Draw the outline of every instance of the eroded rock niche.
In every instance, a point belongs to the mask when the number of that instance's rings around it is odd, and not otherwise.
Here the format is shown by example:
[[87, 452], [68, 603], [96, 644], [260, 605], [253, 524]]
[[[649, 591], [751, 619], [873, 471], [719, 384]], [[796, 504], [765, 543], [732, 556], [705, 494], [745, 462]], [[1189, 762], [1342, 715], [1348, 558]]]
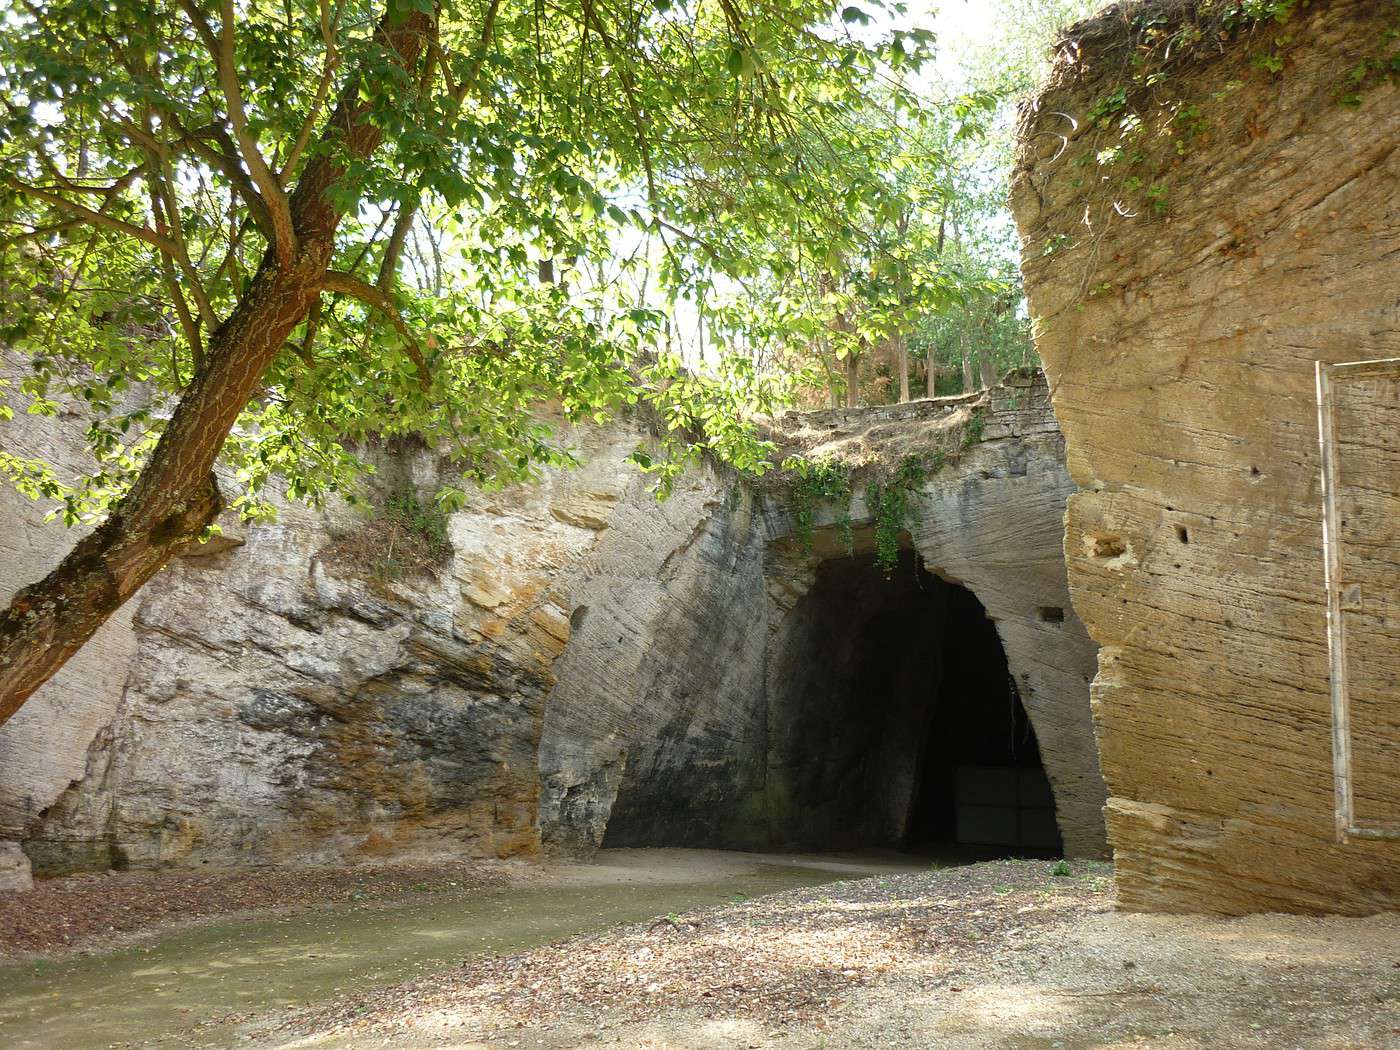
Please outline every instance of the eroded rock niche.
[[[445, 524], [431, 565], [385, 565], [379, 525], [342, 506], [318, 513], [284, 502], [277, 524], [243, 528], [230, 520], [220, 545], [193, 550], [145, 588], [78, 659], [0, 731], [0, 844], [20, 842], [37, 873], [166, 865], [335, 864], [367, 857], [508, 856], [626, 844], [782, 848], [948, 841], [951, 798], [928, 769], [987, 763], [941, 752], [933, 727], [951, 725], [944, 620], [982, 624], [987, 682], [965, 686], [966, 710], [996, 710], [1005, 717], [989, 731], [1037, 743], [1066, 853], [1087, 856], [1103, 851], [1102, 794], [1086, 695], [1095, 649], [1069, 607], [1059, 532], [1069, 481], [1043, 381], [1026, 374], [981, 397], [788, 417], [774, 431], [786, 451], [863, 463], [956, 446], [916, 493], [900, 569], [889, 579], [869, 563], [870, 516], [858, 492], [847, 508], [822, 507], [810, 548], [794, 539], [790, 503], [780, 490], [752, 486], [707, 468], [688, 473], [672, 498], [659, 504], [626, 459], [649, 435], [627, 424], [572, 432], [585, 465], [503, 493], [481, 493]], [[57, 559], [72, 535], [38, 523], [42, 511], [4, 494], [3, 565], [16, 585]], [[380, 476], [398, 492], [430, 496], [444, 468], [424, 449], [384, 452]], [[83, 470], [80, 447], [48, 420], [16, 417], [14, 448]], [[835, 677], [778, 671], [805, 650], [812, 665], [835, 651], [809, 629], [819, 621], [850, 650], [839, 697]], [[1034, 822], [1033, 806], [1002, 797], [995, 819]], [[834, 543], [838, 517], [849, 512], [858, 544], [854, 557]], [[842, 751], [821, 750], [828, 733], [849, 738]]]
[[[1400, 843], [1336, 839], [1315, 363], [1400, 357], [1400, 85], [1390, 75], [1400, 14], [1392, 3], [1335, 0], [1294, 6], [1289, 21], [1223, 26], [1203, 3], [1125, 4], [1072, 31], [1048, 86], [1025, 116], [1013, 201], [1022, 236], [1026, 287], [1078, 491], [1069, 501], [1065, 549], [1075, 607], [1102, 648], [1093, 696], [1121, 903], [1131, 908], [1232, 912], [1279, 910], [1367, 913], [1400, 905]], [[1400, 820], [1400, 724], [1394, 717], [1400, 657], [1392, 620], [1365, 648], [1369, 671], [1388, 679], [1391, 716], [1375, 719], [1355, 737], [1370, 757], [1359, 792], [1371, 816]], [[1393, 562], [1391, 522], [1400, 489], [1395, 430], [1377, 425], [1364, 442], [1376, 457], [1369, 506], [1388, 505], [1361, 544]], [[1374, 590], [1375, 611], [1394, 599], [1393, 566], [1388, 587]]]

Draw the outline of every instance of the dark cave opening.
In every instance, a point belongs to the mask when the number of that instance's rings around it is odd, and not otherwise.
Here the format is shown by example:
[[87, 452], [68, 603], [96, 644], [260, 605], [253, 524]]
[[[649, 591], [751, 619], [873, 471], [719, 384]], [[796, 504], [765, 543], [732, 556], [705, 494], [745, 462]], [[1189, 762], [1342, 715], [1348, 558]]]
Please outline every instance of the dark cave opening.
[[768, 816], [773, 844], [804, 849], [900, 848], [935, 853], [951, 851], [978, 857], [1059, 855], [1061, 848], [1050, 785], [1042, 767], [1034, 731], [1018, 695], [996, 627], [972, 591], [927, 572], [912, 551], [904, 551], [896, 570], [885, 575], [868, 555], [831, 559], [819, 567], [813, 586], [792, 614], [773, 685], [769, 711]]

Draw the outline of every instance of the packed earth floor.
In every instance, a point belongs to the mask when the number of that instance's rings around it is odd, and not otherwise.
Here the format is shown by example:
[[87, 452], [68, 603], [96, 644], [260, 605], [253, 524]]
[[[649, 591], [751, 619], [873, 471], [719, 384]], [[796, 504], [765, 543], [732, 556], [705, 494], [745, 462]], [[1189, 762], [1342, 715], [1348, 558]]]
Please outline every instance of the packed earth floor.
[[[737, 875], [736, 854], [619, 850], [637, 896], [667, 885], [705, 886], [713, 905], [598, 929], [531, 948], [463, 953], [465, 961], [440, 961], [407, 981], [378, 981], [292, 1009], [244, 1011], [204, 1037], [197, 1031], [111, 1045], [318, 1048], [672, 1047], [677, 1048], [1132, 1047], [1400, 1047], [1400, 915], [1355, 919], [1268, 915], [1239, 918], [1126, 914], [1115, 909], [1109, 867], [1101, 864], [1003, 861], [932, 870], [898, 870], [749, 897], [737, 888], [765, 885]], [[594, 877], [560, 866], [501, 889], [499, 873], [474, 881], [442, 871], [450, 901], [505, 900], [510, 893], [570, 892]], [[444, 884], [427, 885], [422, 874], [393, 883], [400, 891], [441, 896]], [[103, 880], [114, 898], [138, 882], [113, 875]], [[836, 863], [804, 878], [841, 878], [843, 865]], [[392, 891], [376, 894], [375, 910], [393, 909]], [[735, 891], [719, 898], [728, 871]]]

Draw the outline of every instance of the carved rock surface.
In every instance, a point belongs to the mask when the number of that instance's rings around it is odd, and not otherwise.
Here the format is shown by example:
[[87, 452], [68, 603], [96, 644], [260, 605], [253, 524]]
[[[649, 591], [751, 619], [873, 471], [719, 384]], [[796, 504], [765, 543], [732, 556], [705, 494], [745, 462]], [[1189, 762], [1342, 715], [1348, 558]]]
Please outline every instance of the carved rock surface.
[[[1064, 548], [1075, 607], [1101, 648], [1093, 700], [1121, 903], [1135, 909], [1234, 912], [1271, 910], [1367, 913], [1400, 905], [1400, 843], [1335, 841], [1315, 364], [1400, 355], [1400, 84], [1366, 72], [1368, 61], [1392, 54], [1399, 17], [1393, 4], [1338, 1], [1297, 6], [1284, 28], [1268, 23], [1180, 48], [1150, 93], [1132, 86], [1132, 32], [1150, 16], [1161, 41], [1195, 13], [1195, 5], [1131, 5], [1071, 31], [1076, 42], [1025, 120], [1013, 201], [1024, 244], [1026, 286], [1078, 493], [1070, 499]], [[1377, 814], [1400, 820], [1400, 726], [1392, 719], [1357, 737], [1374, 758], [1365, 790]], [[1380, 428], [1373, 444], [1391, 458], [1389, 481], [1378, 482], [1392, 504], [1400, 488], [1393, 462], [1400, 436]], [[1392, 637], [1367, 651], [1395, 680], [1400, 658]]]
[[[538, 853], [538, 748], [544, 705], [555, 680], [549, 667], [569, 640], [569, 581], [601, 531], [551, 509], [611, 506], [634, 481], [622, 466], [639, 439], [635, 432], [594, 430], [576, 435], [587, 463], [576, 471], [549, 474], [540, 484], [480, 495], [447, 523], [452, 555], [432, 572], [378, 573], [344, 562], [339, 542], [366, 526], [360, 513], [342, 505], [323, 514], [284, 500], [275, 524], [248, 526], [226, 521], [224, 542], [194, 548], [151, 582], [107, 629], [121, 646], [96, 653], [100, 670], [73, 664], [0, 732], [0, 837], [22, 840], [37, 872], [171, 865], [322, 864], [365, 856], [530, 855]], [[40, 524], [38, 507], [21, 505], [10, 519], [35, 555], [10, 577], [28, 578], [59, 557], [70, 537], [61, 527]], [[431, 495], [440, 474], [433, 456], [402, 451], [381, 457], [380, 476]], [[54, 710], [84, 729], [36, 743], [29, 734]], [[53, 432], [33, 447], [53, 457]]]
[[[811, 552], [795, 544], [784, 497], [703, 466], [688, 473], [663, 503], [625, 459], [650, 437], [639, 427], [618, 424], [568, 432], [584, 463], [575, 470], [546, 472], [538, 484], [478, 494], [446, 523], [450, 551], [433, 570], [380, 574], [373, 567], [392, 552], [362, 542], [367, 519], [345, 505], [318, 512], [282, 499], [274, 525], [226, 523], [219, 542], [191, 549], [130, 602], [88, 662], [75, 662], [0, 732], [0, 840], [22, 841], [36, 873], [167, 865], [334, 864], [362, 857], [513, 856], [623, 844], [761, 847], [793, 840], [774, 795], [772, 669], [781, 655], [788, 608], [827, 554], [831, 510]], [[1058, 536], [1069, 482], [1043, 384], [1023, 376], [991, 396], [785, 419], [775, 435], [789, 448], [869, 463], [959, 443], [916, 500], [913, 541], [931, 568], [974, 589], [996, 620], [1060, 799], [1060, 830], [1071, 854], [1103, 852], [1102, 795], [1086, 700], [1094, 647], [1072, 615], [1047, 625], [1036, 610], [1067, 605]], [[0, 533], [26, 555], [5, 560], [5, 584], [36, 578], [72, 541], [69, 532], [40, 522], [42, 507], [13, 502]], [[32, 452], [84, 469], [73, 422], [17, 417], [14, 431]], [[382, 484], [431, 495], [443, 469], [427, 451], [376, 451]], [[963, 448], [963, 427], [977, 410], [984, 430]], [[61, 720], [62, 732], [41, 738], [46, 719]]]
[[[1018, 692], [1033, 725], [1043, 764], [1055, 793], [1057, 817], [1067, 856], [1101, 856], [1106, 850], [1102, 810], [1105, 798], [1090, 714], [1082, 699], [1095, 667], [1095, 646], [1070, 606], [1062, 551], [1063, 507], [1074, 486], [1063, 465], [1063, 445], [1042, 376], [1012, 373], [1002, 385], [982, 395], [858, 410], [833, 410], [785, 420], [790, 438], [809, 458], [834, 458], [888, 475], [907, 455], [941, 449], [948, 461], [922, 482], [912, 512], [910, 544], [929, 572], [971, 590], [993, 621]], [[833, 543], [830, 512], [820, 518], [817, 556], [806, 555], [791, 544], [792, 523], [782, 501], [769, 501], [765, 527], [776, 556], [769, 567], [770, 625], [778, 634], [770, 648], [770, 698], [780, 691], [772, 676], [788, 643], [783, 620], [809, 588], [822, 541]], [[848, 514], [858, 537], [874, 523], [864, 490], [858, 484]]]
[[[839, 755], [822, 777], [839, 778], [849, 760], [882, 767], [862, 797], [885, 816], [863, 823], [812, 813], [811, 777], [796, 785], [793, 769], [813, 766], [813, 749], [794, 740], [819, 740], [816, 691], [803, 686], [803, 603], [822, 565], [845, 558], [836, 521], [848, 514], [858, 551], [869, 551], [871, 516], [859, 484], [848, 507], [818, 507], [811, 549], [795, 541], [789, 503], [781, 492], [717, 486], [682, 496], [679, 509], [625, 506], [595, 550], [588, 577], [577, 588], [576, 637], [554, 668], [560, 681], [546, 714], [541, 751], [541, 826], [547, 845], [565, 849], [611, 844], [764, 847], [899, 844], [911, 800], [908, 776], [891, 768], [911, 759], [921, 729], [902, 720], [880, 689], [844, 735], [873, 741], [860, 755]], [[1070, 856], [1104, 854], [1103, 791], [1086, 697], [1096, 648], [1069, 607], [1062, 549], [1064, 499], [1073, 488], [1043, 379], [1015, 374], [989, 394], [881, 407], [788, 415], [774, 427], [781, 453], [845, 462], [859, 477], [886, 474], [909, 455], [944, 458], [913, 497], [910, 545], [931, 572], [971, 589], [993, 620], [1031, 720], [1055, 794], [1061, 837]], [[891, 587], [872, 566], [860, 586], [873, 602]], [[860, 629], [864, 600], [845, 611], [845, 633]], [[695, 530], [678, 544], [686, 522]]]
[[31, 863], [18, 842], [0, 842], [0, 891], [21, 891], [32, 889]]

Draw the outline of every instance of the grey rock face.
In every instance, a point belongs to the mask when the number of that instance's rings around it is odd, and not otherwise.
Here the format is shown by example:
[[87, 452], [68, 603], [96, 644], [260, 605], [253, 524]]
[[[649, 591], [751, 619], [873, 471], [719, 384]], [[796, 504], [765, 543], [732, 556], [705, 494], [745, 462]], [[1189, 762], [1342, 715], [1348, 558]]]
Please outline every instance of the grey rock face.
[[[843, 710], [820, 710], [831, 665], [813, 663], [813, 654], [850, 641], [875, 603], [900, 601], [878, 571], [859, 573], [841, 608], [813, 611], [804, 602], [823, 567], [847, 558], [838, 538], [840, 515], [848, 515], [858, 553], [871, 549], [872, 515], [858, 486], [849, 507], [819, 509], [811, 550], [795, 542], [789, 507], [780, 495], [737, 492], [705, 508], [694, 493], [659, 524], [652, 508], [641, 511], [650, 528], [618, 522], [597, 548], [598, 570], [583, 586], [584, 623], [555, 668], [560, 680], [546, 713], [541, 750], [541, 827], [545, 845], [565, 849], [608, 844], [761, 847], [899, 844], [909, 818], [925, 727], [918, 712], [897, 709], [918, 673], [936, 659], [911, 640], [867, 703]], [[1044, 382], [1039, 377], [1015, 376], [987, 396], [790, 416], [780, 423], [784, 448], [810, 457], [837, 459], [866, 470], [953, 446], [955, 454], [919, 488], [908, 546], [932, 574], [970, 589], [993, 621], [1055, 793], [1061, 840], [1069, 856], [1104, 855], [1103, 790], [1087, 696], [1097, 651], [1069, 604], [1061, 543], [1065, 497], [1073, 490]], [[925, 610], [924, 627], [937, 628], [937, 606]], [[822, 740], [842, 741], [824, 762]], [[963, 442], [974, 415], [973, 441]]]
[[24, 891], [32, 888], [31, 864], [18, 842], [0, 842], [0, 891]]
[[[332, 864], [363, 856], [510, 856], [635, 844], [755, 847], [801, 841], [776, 727], [801, 713], [800, 675], [782, 671], [798, 655], [794, 612], [831, 550], [834, 518], [822, 519], [813, 551], [794, 543], [784, 499], [704, 468], [690, 472], [669, 500], [658, 503], [624, 460], [648, 436], [619, 424], [573, 433], [584, 466], [494, 494], [480, 493], [447, 523], [451, 553], [432, 570], [382, 578], [341, 556], [366, 521], [346, 506], [319, 513], [284, 501], [275, 525], [226, 525], [222, 543], [193, 550], [154, 580], [74, 663], [0, 732], [0, 837], [21, 842], [37, 873], [165, 865]], [[1102, 850], [1102, 791], [1087, 706], [1093, 647], [1067, 606], [1059, 529], [1068, 482], [1042, 387], [998, 391], [986, 406], [983, 438], [930, 478], [918, 497], [911, 546], [938, 575], [967, 584], [994, 617], [1056, 789], [1066, 850], [1087, 855]], [[811, 455], [897, 454], [928, 448], [967, 418], [969, 401], [803, 416], [783, 423]], [[39, 522], [40, 511], [6, 493], [4, 582], [17, 587], [54, 563], [73, 535]], [[891, 749], [866, 841], [897, 837], [913, 773]], [[428, 494], [440, 468], [427, 452], [383, 453], [380, 474]], [[25, 422], [30, 447], [81, 466], [81, 452], [47, 421]], [[865, 544], [869, 517], [858, 497], [850, 510]], [[1045, 624], [1036, 610], [1065, 606], [1063, 623]]]

